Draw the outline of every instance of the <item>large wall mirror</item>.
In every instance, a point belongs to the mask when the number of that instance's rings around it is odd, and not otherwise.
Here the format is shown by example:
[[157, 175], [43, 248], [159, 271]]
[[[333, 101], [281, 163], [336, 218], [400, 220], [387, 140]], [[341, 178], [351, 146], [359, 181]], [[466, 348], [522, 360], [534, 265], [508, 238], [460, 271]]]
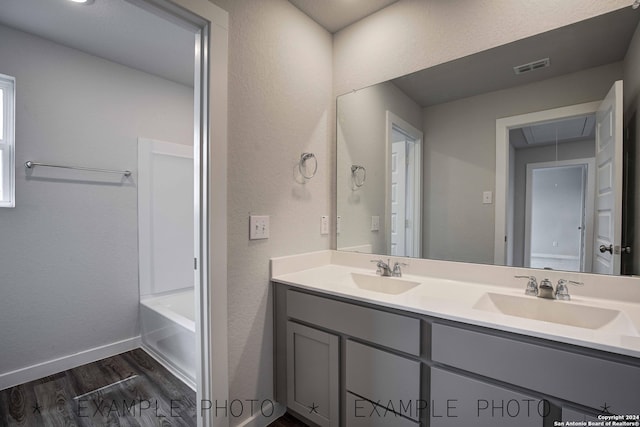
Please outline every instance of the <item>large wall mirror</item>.
[[[639, 266], [633, 266], [634, 224], [640, 215], [634, 208], [637, 196], [635, 168], [635, 130], [623, 99], [624, 71], [631, 46], [640, 47], [640, 12], [626, 8], [339, 96], [337, 100], [337, 249], [385, 255], [611, 274], [638, 274]], [[631, 76], [634, 85], [640, 84], [640, 76]]]

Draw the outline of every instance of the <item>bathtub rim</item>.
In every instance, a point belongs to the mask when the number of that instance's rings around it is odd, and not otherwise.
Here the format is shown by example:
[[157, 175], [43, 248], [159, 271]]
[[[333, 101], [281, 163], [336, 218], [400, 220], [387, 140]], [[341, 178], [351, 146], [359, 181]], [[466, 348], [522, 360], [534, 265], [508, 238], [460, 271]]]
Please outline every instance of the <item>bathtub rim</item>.
[[[169, 299], [169, 297], [179, 294], [189, 293], [194, 294], [194, 288], [187, 288], [176, 291], [159, 295], [149, 295], [140, 299], [140, 304], [145, 306], [147, 308], [158, 313], [167, 319], [177, 324], [195, 334], [196, 330], [195, 325], [195, 321], [187, 318], [161, 304], [160, 302]], [[194, 301], [194, 318], [195, 316], [195, 299]]]

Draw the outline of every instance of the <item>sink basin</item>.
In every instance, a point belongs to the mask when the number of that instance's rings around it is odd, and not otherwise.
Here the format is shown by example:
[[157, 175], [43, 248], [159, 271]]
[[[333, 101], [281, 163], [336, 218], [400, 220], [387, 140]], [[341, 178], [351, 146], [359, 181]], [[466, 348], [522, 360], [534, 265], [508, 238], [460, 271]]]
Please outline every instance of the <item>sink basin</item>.
[[418, 282], [391, 277], [384, 277], [376, 275], [372, 275], [356, 273], [351, 273], [351, 280], [355, 286], [361, 289], [382, 293], [395, 295], [403, 293], [420, 284]]
[[577, 305], [555, 300], [549, 300], [533, 297], [521, 297], [492, 293], [486, 293], [476, 302], [473, 308], [490, 312], [494, 312], [524, 318], [554, 323], [589, 329], [600, 329], [614, 322], [625, 323], [626, 316], [618, 310], [589, 306]]

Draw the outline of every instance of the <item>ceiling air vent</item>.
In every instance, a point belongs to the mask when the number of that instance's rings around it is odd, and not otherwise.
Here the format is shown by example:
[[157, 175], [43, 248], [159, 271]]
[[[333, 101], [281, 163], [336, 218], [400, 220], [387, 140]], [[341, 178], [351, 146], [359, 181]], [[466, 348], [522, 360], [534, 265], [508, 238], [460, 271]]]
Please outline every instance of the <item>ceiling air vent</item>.
[[515, 74], [517, 75], [529, 72], [538, 69], [547, 67], [551, 64], [549, 58], [543, 58], [545, 59], [538, 60], [525, 64], [513, 67]]

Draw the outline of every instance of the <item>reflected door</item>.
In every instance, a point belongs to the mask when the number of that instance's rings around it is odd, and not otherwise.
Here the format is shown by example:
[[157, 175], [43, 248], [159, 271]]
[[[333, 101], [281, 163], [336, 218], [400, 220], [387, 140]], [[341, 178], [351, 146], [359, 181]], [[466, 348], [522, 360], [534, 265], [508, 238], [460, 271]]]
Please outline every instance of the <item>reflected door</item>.
[[390, 229], [391, 239], [391, 255], [404, 256], [412, 256], [407, 253], [406, 243], [407, 244], [406, 234], [407, 212], [406, 205], [407, 199], [406, 195], [407, 179], [407, 163], [406, 158], [407, 142], [403, 140], [392, 143], [391, 163], [391, 225]]
[[527, 194], [525, 267], [584, 272], [584, 261], [585, 247], [584, 243], [587, 166], [583, 164], [564, 166], [548, 166], [529, 165], [527, 173]]
[[421, 249], [422, 197], [421, 191], [422, 171], [422, 162], [421, 147], [423, 135], [421, 131], [417, 129], [391, 112], [387, 110], [387, 137], [385, 215], [385, 237], [388, 254], [398, 256], [421, 257]]
[[622, 81], [617, 81], [611, 89], [599, 107], [596, 117], [596, 159], [595, 234], [593, 268], [593, 273], [612, 274], [620, 274], [620, 256], [622, 212], [622, 154], [623, 150], [622, 127]]

